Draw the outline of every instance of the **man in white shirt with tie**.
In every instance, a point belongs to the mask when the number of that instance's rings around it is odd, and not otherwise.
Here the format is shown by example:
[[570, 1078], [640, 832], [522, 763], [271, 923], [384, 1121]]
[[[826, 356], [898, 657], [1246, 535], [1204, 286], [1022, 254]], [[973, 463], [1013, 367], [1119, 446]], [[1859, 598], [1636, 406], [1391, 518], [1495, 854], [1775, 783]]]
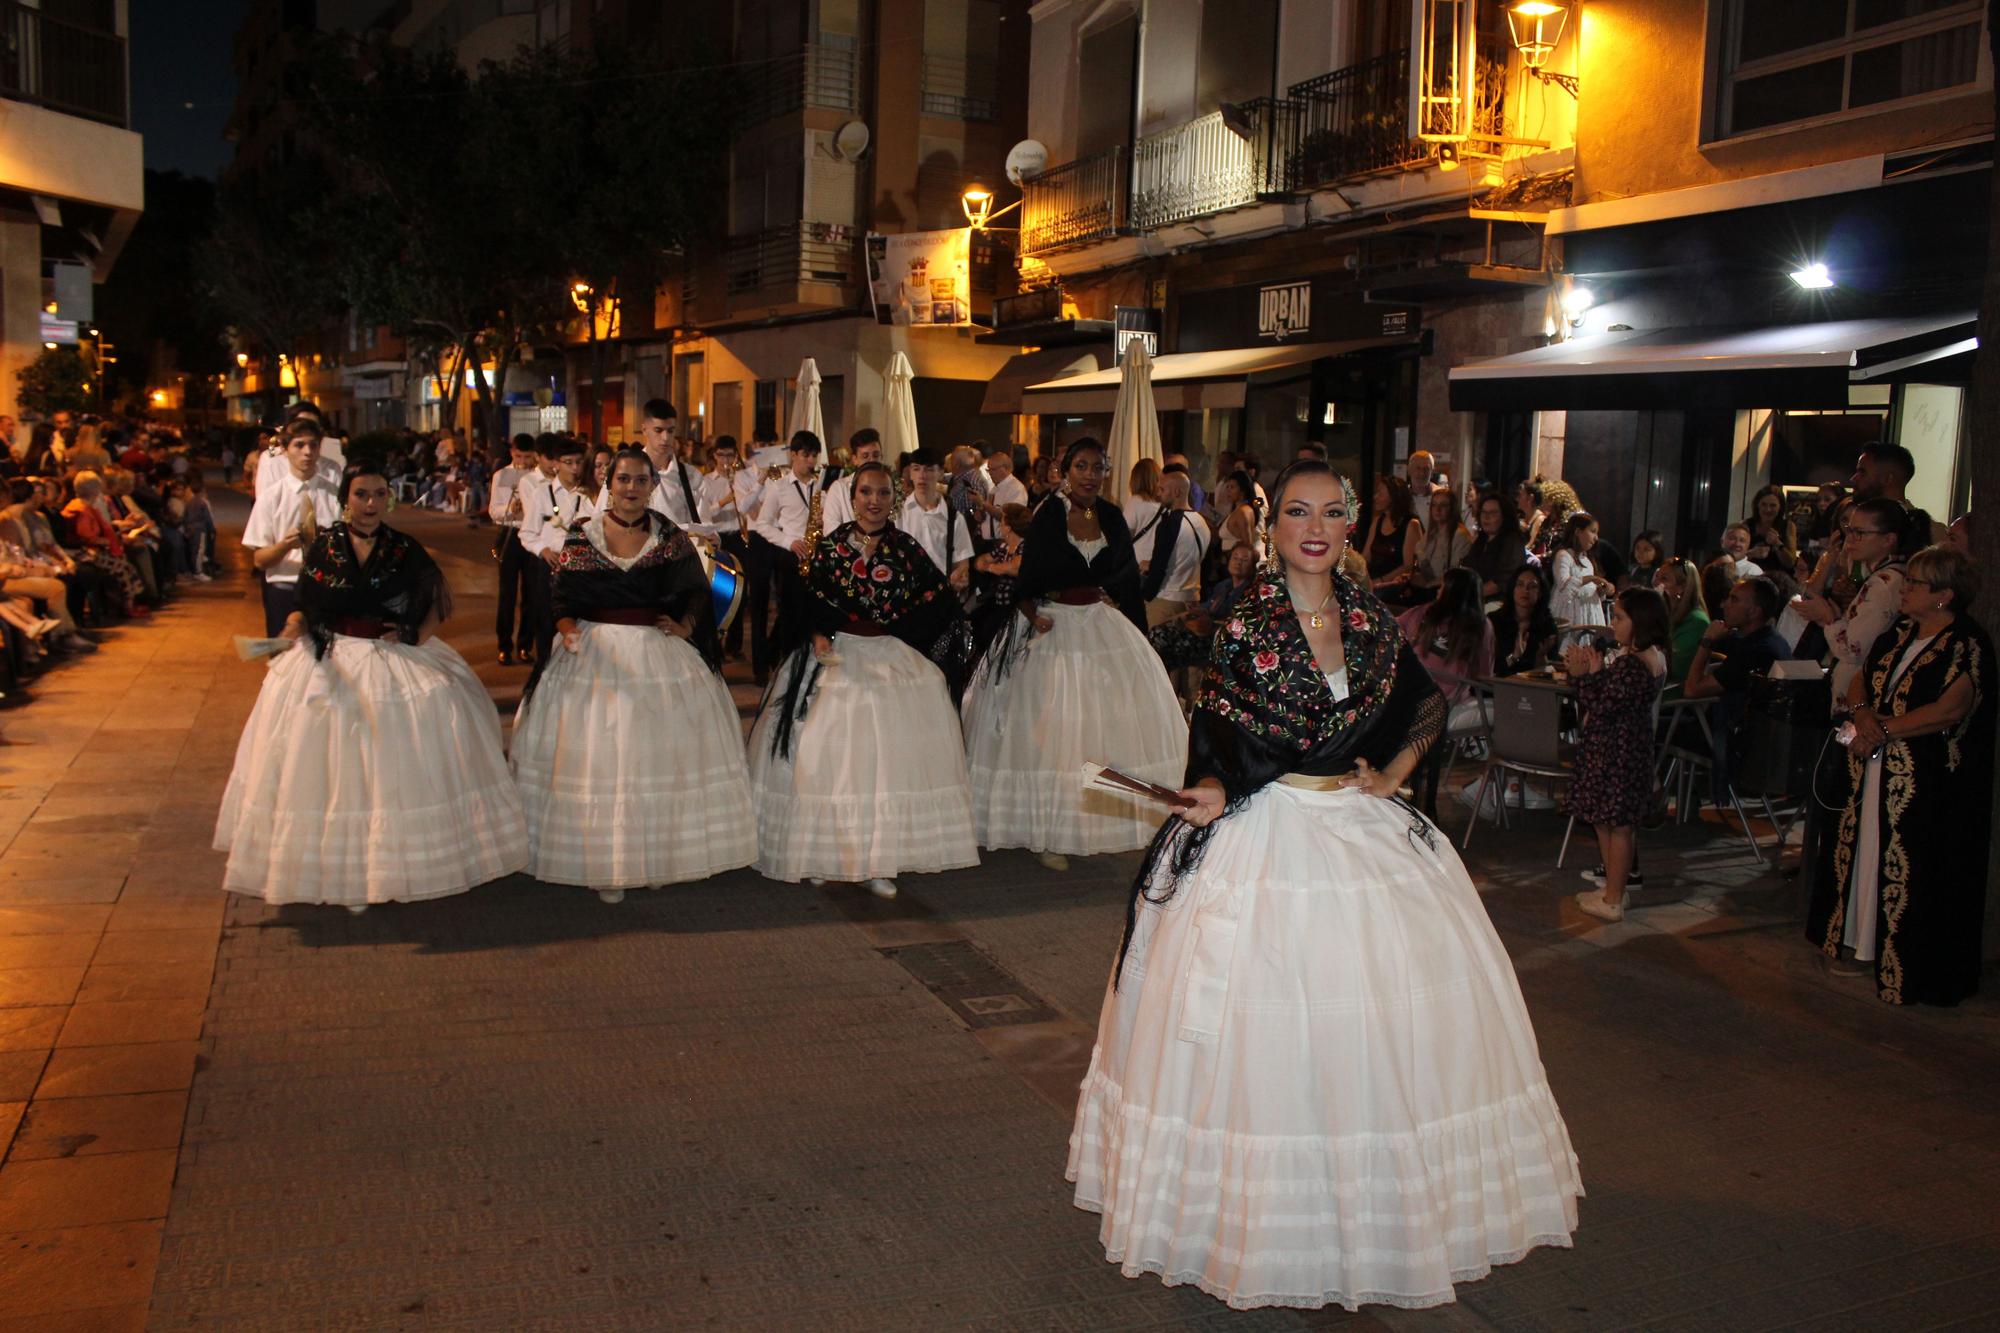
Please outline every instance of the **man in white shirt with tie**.
[[597, 511], [590, 497], [578, 490], [585, 451], [581, 442], [566, 436], [545, 434], [538, 440], [539, 472], [522, 483], [525, 492], [519, 540], [533, 572], [532, 614], [536, 659], [545, 659], [553, 642], [552, 573], [568, 536]]
[[772, 657], [783, 658], [805, 637], [806, 586], [798, 564], [811, 553], [806, 541], [813, 495], [819, 490], [818, 466], [822, 450], [821, 440], [807, 430], [794, 433], [788, 445], [789, 469], [785, 475], [766, 482], [757, 517], [752, 526], [752, 537], [768, 575], [763, 595], [767, 601], [770, 582], [778, 587], [778, 617], [776, 630], [765, 640], [763, 607], [753, 605], [751, 630], [753, 672], [759, 684], [767, 683]]
[[[734, 558], [747, 583], [750, 560], [747, 537], [750, 518], [756, 511], [764, 483], [757, 469], [742, 465], [738, 443], [734, 435], [717, 435], [712, 446], [710, 469], [703, 475], [696, 494], [703, 511], [721, 530], [718, 541], [724, 552]], [[746, 616], [740, 612], [729, 626], [724, 645], [726, 657], [741, 657]]]
[[[677, 410], [664, 399], [651, 399], [641, 408], [640, 443], [656, 467], [656, 481], [647, 507], [661, 514], [692, 535], [712, 540], [733, 525], [715, 523], [703, 511], [697, 489], [703, 477], [680, 456]], [[595, 509], [609, 506], [608, 481], [595, 498]]]
[[852, 498], [855, 470], [865, 463], [882, 461], [883, 448], [879, 433], [874, 428], [864, 427], [851, 436], [849, 444], [849, 467], [845, 474], [826, 486], [823, 504], [823, 531], [830, 533], [854, 518]]
[[488, 517], [497, 525], [493, 553], [500, 572], [495, 621], [499, 664], [512, 665], [529, 654], [533, 645], [532, 593], [527, 590], [534, 573], [528, 567], [529, 557], [519, 542], [519, 531], [525, 508], [526, 487], [536, 474], [535, 437], [523, 432], [512, 439], [510, 464], [496, 471], [489, 486]]
[[263, 602], [267, 638], [277, 636], [298, 604], [296, 586], [302, 567], [304, 550], [320, 530], [338, 520], [341, 511], [337, 479], [330, 479], [320, 464], [323, 429], [315, 416], [295, 418], [283, 433], [285, 471], [263, 478], [241, 542], [253, 551], [253, 564], [263, 575]]
[[936, 453], [922, 446], [906, 455], [904, 461], [912, 492], [903, 498], [897, 514], [897, 527], [916, 538], [961, 596], [969, 585], [969, 565], [973, 554], [971, 536], [963, 515], [949, 507], [939, 489], [941, 466]]

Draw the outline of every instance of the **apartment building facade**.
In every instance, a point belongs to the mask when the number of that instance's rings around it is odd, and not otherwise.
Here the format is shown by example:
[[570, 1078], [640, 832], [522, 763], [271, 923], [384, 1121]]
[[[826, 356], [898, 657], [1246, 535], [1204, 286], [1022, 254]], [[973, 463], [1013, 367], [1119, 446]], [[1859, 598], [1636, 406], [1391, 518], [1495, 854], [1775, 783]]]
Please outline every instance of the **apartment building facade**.
[[0, 414], [16, 415], [17, 374], [49, 346], [94, 341], [93, 287], [108, 276], [144, 205], [142, 140], [130, 127], [126, 0], [46, 0], [36, 5], [0, 0]]

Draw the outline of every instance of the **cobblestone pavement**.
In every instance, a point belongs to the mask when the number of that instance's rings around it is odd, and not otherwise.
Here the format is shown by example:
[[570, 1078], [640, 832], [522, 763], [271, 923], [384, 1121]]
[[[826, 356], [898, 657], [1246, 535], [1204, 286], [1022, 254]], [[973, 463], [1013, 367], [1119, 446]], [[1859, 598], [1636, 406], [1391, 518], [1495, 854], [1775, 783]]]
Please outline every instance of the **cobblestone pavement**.
[[[1988, 998], [1955, 1012], [1895, 1012], [1816, 968], [1788, 916], [1793, 890], [1712, 824], [1646, 835], [1647, 894], [1622, 926], [1603, 928], [1574, 914], [1549, 815], [1510, 835], [1481, 829], [1469, 860], [1517, 966], [1590, 1191], [1574, 1251], [1540, 1251], [1431, 1312], [1232, 1313], [1206, 1296], [1118, 1276], [1062, 1181], [1069, 1108], [1119, 929], [1131, 858], [1093, 858], [1058, 876], [1017, 852], [994, 855], [977, 870], [906, 880], [900, 902], [768, 883], [747, 872], [604, 905], [587, 893], [513, 880], [438, 902], [348, 914], [221, 900], [207, 826], [258, 671], [227, 656], [226, 634], [255, 623], [239, 584], [128, 635], [74, 674], [80, 695], [142, 685], [163, 668], [199, 702], [135, 693], [149, 724], [184, 732], [139, 838], [95, 843], [81, 901], [102, 926], [28, 936], [45, 907], [17, 903], [30, 854], [50, 854], [34, 823], [116, 811], [115, 743], [91, 732], [41, 795], [9, 793], [0, 879], [6, 967], [92, 972], [141, 1004], [102, 1021], [151, 1019], [148, 985], [200, 986], [178, 1042], [122, 1035], [114, 1052], [169, 1046], [196, 1065], [191, 1091], [101, 1117], [104, 1131], [36, 1109], [65, 1099], [37, 1089], [0, 1180], [1, 1327], [747, 1329], [1900, 1328], [1999, 1326], [2000, 1008]], [[475, 663], [491, 663], [490, 604], [479, 585], [484, 532], [418, 515], [404, 522], [440, 550], [462, 597], [453, 638]], [[4, 1033], [65, 1031], [10, 971], [0, 970]], [[122, 915], [161, 937], [81, 965], [67, 960], [109, 940]], [[502, 700], [522, 673], [480, 666]], [[50, 1200], [127, 1197], [130, 1206], [79, 1208]], [[118, 958], [207, 952], [180, 965]]]

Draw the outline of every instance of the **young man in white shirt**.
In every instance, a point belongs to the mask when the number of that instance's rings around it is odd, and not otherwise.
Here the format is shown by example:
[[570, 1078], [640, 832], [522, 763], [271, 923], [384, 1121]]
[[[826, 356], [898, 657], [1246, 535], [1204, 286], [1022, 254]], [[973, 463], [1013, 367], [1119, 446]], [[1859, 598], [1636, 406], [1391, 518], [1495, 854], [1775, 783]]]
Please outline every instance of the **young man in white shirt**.
[[534, 576], [528, 565], [529, 557], [519, 542], [519, 531], [525, 508], [525, 487], [536, 474], [535, 438], [523, 432], [512, 439], [510, 464], [496, 471], [489, 486], [488, 517], [497, 525], [493, 553], [500, 572], [496, 609], [496, 633], [499, 664], [511, 665], [531, 652], [534, 638], [530, 581]]
[[986, 468], [992, 483], [991, 492], [983, 504], [984, 517], [981, 521], [981, 535], [988, 544], [999, 541], [1002, 529], [1002, 510], [1009, 504], [1027, 505], [1029, 494], [1024, 483], [1014, 475], [1012, 446], [1003, 444], [990, 450], [986, 459]]
[[535, 594], [530, 598], [535, 658], [544, 661], [553, 642], [552, 574], [568, 535], [597, 512], [591, 498], [578, 489], [585, 451], [580, 440], [547, 433], [538, 440], [539, 472], [524, 482], [525, 495], [519, 541], [526, 555]]
[[[697, 495], [704, 512], [722, 529], [718, 540], [724, 552], [733, 558], [747, 577], [751, 562], [747, 538], [750, 516], [756, 512], [764, 481], [756, 469], [742, 465], [737, 439], [724, 433], [713, 440], [710, 470], [704, 474]], [[746, 616], [739, 611], [725, 635], [725, 655], [732, 658], [741, 656]]]
[[[712, 540], [730, 527], [726, 523], [719, 524], [704, 512], [698, 490], [702, 475], [681, 458], [677, 410], [664, 399], [651, 399], [641, 408], [640, 443], [654, 464], [657, 476], [647, 507], [659, 513], [693, 536]], [[609, 506], [608, 481], [596, 494], [594, 511]]]
[[296, 586], [302, 567], [304, 551], [318, 532], [341, 517], [337, 478], [329, 478], [322, 466], [321, 447], [323, 428], [315, 417], [300, 417], [287, 426], [283, 435], [285, 471], [263, 480], [242, 536], [242, 544], [253, 551], [253, 564], [262, 574], [263, 604], [267, 637], [277, 637], [298, 604]]
[[[753, 579], [751, 639], [753, 674], [760, 685], [767, 682], [772, 658], [782, 658], [805, 637], [806, 586], [798, 565], [810, 552], [805, 540], [810, 521], [812, 499], [821, 486], [818, 473], [822, 444], [809, 430], [795, 433], [788, 445], [789, 468], [786, 475], [766, 482], [758, 514], [751, 528], [752, 545], [764, 577], [761, 590]], [[764, 626], [771, 584], [778, 589], [778, 618], [776, 628], [767, 638]], [[822, 504], [822, 536], [827, 528]]]
[[940, 465], [936, 454], [921, 446], [905, 457], [905, 468], [911, 484], [911, 493], [903, 498], [896, 519], [897, 526], [918, 540], [961, 597], [969, 585], [969, 565], [974, 553], [970, 534], [963, 515], [950, 508], [939, 489]]
[[849, 464], [847, 472], [826, 486], [823, 504], [823, 531], [830, 533], [854, 518], [852, 491], [856, 469], [865, 463], [882, 461], [883, 448], [879, 433], [873, 428], [864, 427], [853, 434], [849, 442]]
[[253, 493], [260, 490], [268, 472], [271, 476], [282, 475], [287, 469], [284, 441], [292, 422], [308, 418], [321, 428], [320, 467], [337, 489], [346, 464], [343, 442], [328, 433], [326, 423], [319, 409], [309, 402], [299, 402], [287, 409], [283, 422], [268, 446], [256, 456], [251, 478]]

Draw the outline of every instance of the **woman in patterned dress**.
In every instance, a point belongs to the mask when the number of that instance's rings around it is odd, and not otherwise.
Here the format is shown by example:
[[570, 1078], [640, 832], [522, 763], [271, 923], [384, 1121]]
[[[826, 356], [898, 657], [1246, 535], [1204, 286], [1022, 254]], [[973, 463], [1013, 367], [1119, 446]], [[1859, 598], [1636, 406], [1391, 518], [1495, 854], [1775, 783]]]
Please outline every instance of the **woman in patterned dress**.
[[1570, 804], [1571, 813], [1593, 825], [1606, 870], [1602, 890], [1585, 890], [1575, 897], [1585, 914], [1613, 923], [1623, 918], [1626, 884], [1636, 858], [1636, 829], [1653, 802], [1655, 708], [1668, 667], [1672, 632], [1664, 599], [1652, 588], [1627, 588], [1614, 599], [1610, 626], [1619, 650], [1612, 656], [1589, 644], [1574, 644], [1562, 653], [1569, 674], [1577, 681], [1582, 718]]

